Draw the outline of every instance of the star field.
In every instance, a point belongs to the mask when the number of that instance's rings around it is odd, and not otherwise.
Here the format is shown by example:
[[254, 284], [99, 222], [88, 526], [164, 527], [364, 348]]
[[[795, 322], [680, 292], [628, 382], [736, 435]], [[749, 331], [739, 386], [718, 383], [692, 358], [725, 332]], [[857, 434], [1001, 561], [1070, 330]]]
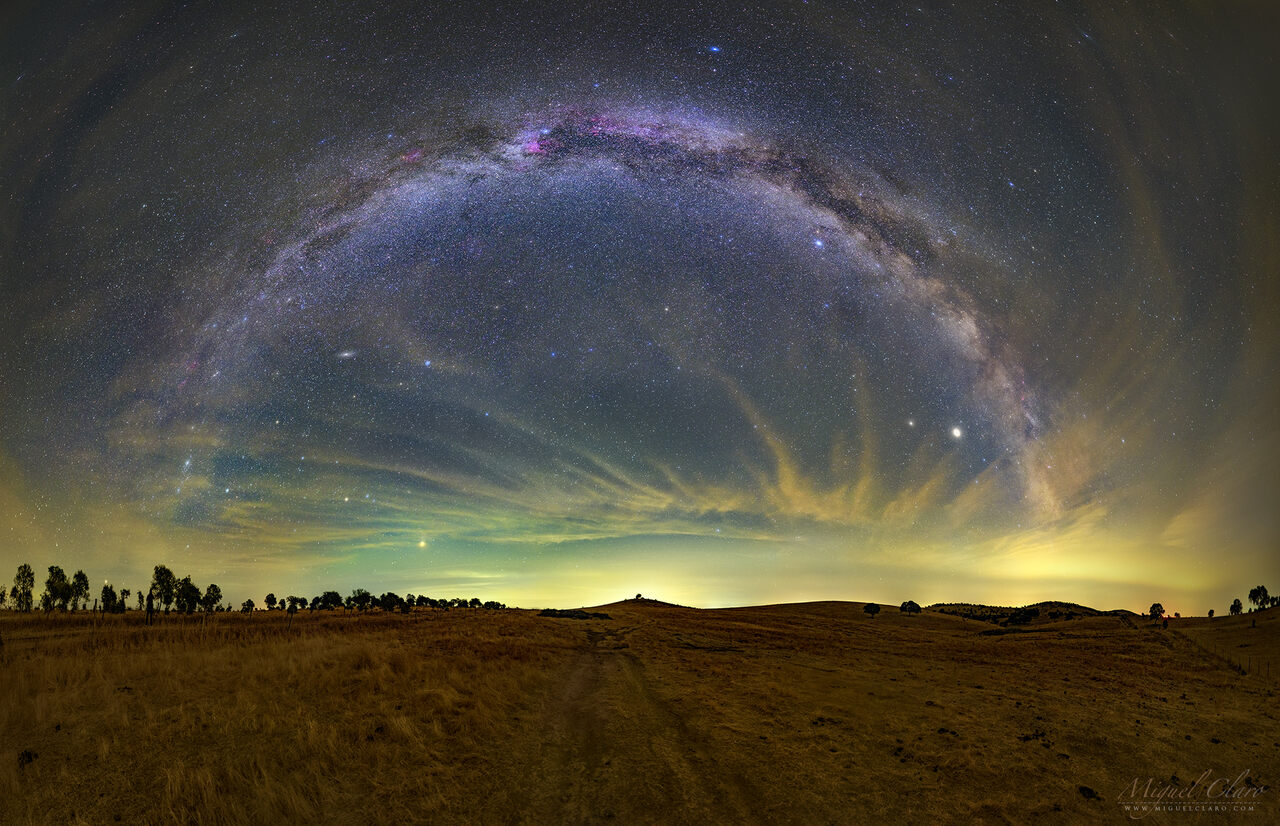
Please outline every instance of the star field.
[[94, 12], [70, 23], [33, 8], [18, 14], [4, 62], [4, 298], [0, 317], [0, 564], [69, 565], [130, 585], [160, 562], [239, 595], [366, 587], [537, 603], [593, 604], [639, 591], [697, 605], [831, 598], [1022, 603], [1052, 598], [1120, 608], [1152, 601], [1199, 611], [1277, 569], [1276, 295], [1275, 95], [1254, 77], [1265, 62], [1261, 21], [1033, 6], [1013, 10], [811, 3], [653, 7], [536, 4], [402, 5]]

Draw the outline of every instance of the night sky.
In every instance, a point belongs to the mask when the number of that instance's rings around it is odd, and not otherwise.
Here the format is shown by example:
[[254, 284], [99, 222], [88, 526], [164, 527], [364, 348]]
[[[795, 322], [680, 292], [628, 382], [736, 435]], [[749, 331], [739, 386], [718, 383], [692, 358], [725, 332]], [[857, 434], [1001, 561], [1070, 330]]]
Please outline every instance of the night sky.
[[820, 599], [1021, 604], [1043, 599], [1204, 614], [1261, 583], [1280, 587], [1280, 332], [1280, 188], [1274, 15], [1242, 4], [1149, 12], [1065, 3], [858, 4], [814, 2], [745, 4], [557, 3], [304, 4], [251, 12], [232, 4], [96, 4], [79, 12], [35, 2], [8, 11], [0, 55], [0, 575], [55, 564], [136, 590], [157, 562], [222, 587], [229, 600], [360, 587], [534, 605], [598, 604], [638, 593], [700, 606]]

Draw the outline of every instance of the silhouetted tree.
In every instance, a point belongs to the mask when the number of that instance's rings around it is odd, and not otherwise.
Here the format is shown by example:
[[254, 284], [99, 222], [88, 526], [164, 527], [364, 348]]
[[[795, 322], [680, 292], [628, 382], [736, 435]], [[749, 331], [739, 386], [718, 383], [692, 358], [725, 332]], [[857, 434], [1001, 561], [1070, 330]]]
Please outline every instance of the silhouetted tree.
[[431, 603], [433, 601], [424, 595], [418, 595], [416, 599], [416, 607], [428, 607]]
[[1164, 613], [1164, 608], [1161, 603], [1156, 602], [1152, 604], [1149, 610], [1149, 617], [1154, 621], [1160, 619]]
[[268, 593], [264, 599], [266, 605], [268, 610], [274, 610], [277, 604], [277, 599], [274, 593]]
[[7, 593], [2, 586], [0, 588], [0, 608], [3, 608], [7, 598]]
[[1243, 606], [1240, 600], [1236, 597], [1229, 608], [1229, 613], [1234, 616], [1239, 615], [1243, 612]]
[[144, 599], [146, 595], [143, 591], [139, 590], [136, 595], [137, 603], [137, 610], [142, 611], [144, 608]]
[[482, 604], [480, 598], [474, 597], [469, 600], [469, 607], [473, 610], [479, 609]]
[[175, 601], [177, 609], [180, 613], [192, 614], [200, 604], [201, 594], [199, 587], [194, 584], [189, 575], [183, 577], [177, 584], [175, 588]]
[[864, 607], [863, 611], [873, 619], [881, 610], [879, 605], [875, 603], [867, 603]]
[[320, 608], [326, 610], [332, 610], [343, 606], [343, 600], [340, 594], [335, 591], [326, 591], [319, 597], [320, 603]]
[[120, 591], [120, 597], [117, 603], [117, 612], [122, 613], [126, 612], [128, 600], [131, 594], [131, 589], [123, 588]]
[[212, 583], [207, 587], [203, 596], [200, 600], [201, 606], [206, 613], [212, 613], [222, 599], [222, 593], [218, 585]]
[[14, 603], [15, 610], [23, 612], [31, 612], [33, 605], [34, 571], [28, 563], [22, 563], [18, 568], [15, 576], [13, 589], [9, 592]]
[[355, 608], [361, 611], [367, 610], [370, 606], [372, 599], [372, 595], [366, 589], [360, 588], [356, 588], [352, 593], [350, 597], [350, 601]]
[[153, 572], [152, 588], [155, 597], [164, 607], [164, 612], [167, 614], [175, 599], [176, 578], [174, 574], [166, 565], [155, 565]]
[[77, 570], [71, 579], [72, 597], [71, 607], [73, 611], [77, 609], [78, 605], [83, 601], [83, 605], [78, 607], [87, 607], [87, 603], [90, 591], [90, 587], [86, 574], [81, 570]]
[[402, 601], [398, 595], [392, 592], [386, 592], [378, 600], [378, 606], [385, 611], [392, 611], [396, 610]]
[[243, 602], [240, 610], [244, 613], [249, 613], [253, 611], [255, 607], [255, 603], [252, 599], [248, 599]]
[[920, 613], [922, 608], [915, 602], [911, 600], [909, 600], [902, 603], [900, 607], [900, 612], [907, 614]]
[[1213, 619], [1215, 615], [1215, 611], [1211, 608], [1208, 612], [1208, 618]]
[[1248, 594], [1248, 599], [1259, 609], [1267, 608], [1270, 604], [1268, 591], [1265, 586], [1259, 585], [1250, 590]]
[[41, 608], [47, 612], [56, 608], [65, 612], [73, 593], [71, 584], [68, 580], [64, 571], [59, 565], [49, 566], [44, 592], [41, 597]]
[[101, 591], [100, 600], [101, 607], [104, 613], [112, 613], [116, 611], [117, 595], [114, 588], [109, 584], [104, 584]]
[[1025, 606], [1017, 609], [1008, 617], [1008, 624], [1025, 624], [1029, 623], [1040, 616], [1039, 608], [1035, 607]]

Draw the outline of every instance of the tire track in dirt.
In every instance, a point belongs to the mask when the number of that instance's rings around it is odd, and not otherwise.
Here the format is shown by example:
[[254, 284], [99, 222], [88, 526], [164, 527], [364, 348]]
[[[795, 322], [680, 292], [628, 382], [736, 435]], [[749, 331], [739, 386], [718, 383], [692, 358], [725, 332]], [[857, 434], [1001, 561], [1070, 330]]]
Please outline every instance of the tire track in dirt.
[[633, 629], [587, 629], [585, 643], [542, 721], [544, 736], [539, 765], [526, 781], [536, 781], [523, 822], [572, 824], [701, 822], [706, 823], [759, 822], [764, 816], [760, 794], [744, 777], [713, 757], [706, 747], [706, 739], [691, 729], [677, 707], [660, 696], [642, 659], [630, 647], [626, 637]]

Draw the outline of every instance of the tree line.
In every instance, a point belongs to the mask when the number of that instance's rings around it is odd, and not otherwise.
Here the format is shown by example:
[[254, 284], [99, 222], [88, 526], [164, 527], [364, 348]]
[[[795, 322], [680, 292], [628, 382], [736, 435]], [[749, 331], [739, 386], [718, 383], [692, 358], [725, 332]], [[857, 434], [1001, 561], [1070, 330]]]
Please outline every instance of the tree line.
[[[224, 604], [221, 588], [215, 582], [202, 589], [187, 575], [180, 578], [166, 565], [155, 565], [149, 587], [135, 591], [127, 588], [116, 589], [109, 583], [104, 584], [94, 604], [94, 609], [106, 613], [122, 613], [127, 610], [130, 597], [136, 596], [137, 610], [145, 610], [149, 618], [158, 613], [195, 614], [233, 611], [232, 606]], [[281, 610], [293, 614], [300, 610], [312, 611], [342, 609], [364, 611], [375, 609], [408, 613], [415, 607], [445, 610], [463, 608], [496, 610], [508, 607], [499, 601], [482, 601], [478, 598], [434, 598], [410, 593], [404, 597], [390, 591], [378, 596], [361, 587], [344, 597], [332, 589], [310, 598], [290, 595], [279, 600], [274, 593], [268, 593], [263, 600], [266, 610]], [[35, 573], [29, 564], [23, 563], [18, 567], [12, 588], [6, 593], [0, 585], [0, 607], [4, 606], [7, 597], [15, 611], [31, 612], [38, 606], [43, 612], [85, 610], [89, 609], [90, 587], [86, 574], [78, 569], [69, 579], [61, 566], [50, 566], [38, 603], [34, 599]], [[258, 607], [253, 599], [247, 599], [239, 606], [241, 612], [251, 612]]]

